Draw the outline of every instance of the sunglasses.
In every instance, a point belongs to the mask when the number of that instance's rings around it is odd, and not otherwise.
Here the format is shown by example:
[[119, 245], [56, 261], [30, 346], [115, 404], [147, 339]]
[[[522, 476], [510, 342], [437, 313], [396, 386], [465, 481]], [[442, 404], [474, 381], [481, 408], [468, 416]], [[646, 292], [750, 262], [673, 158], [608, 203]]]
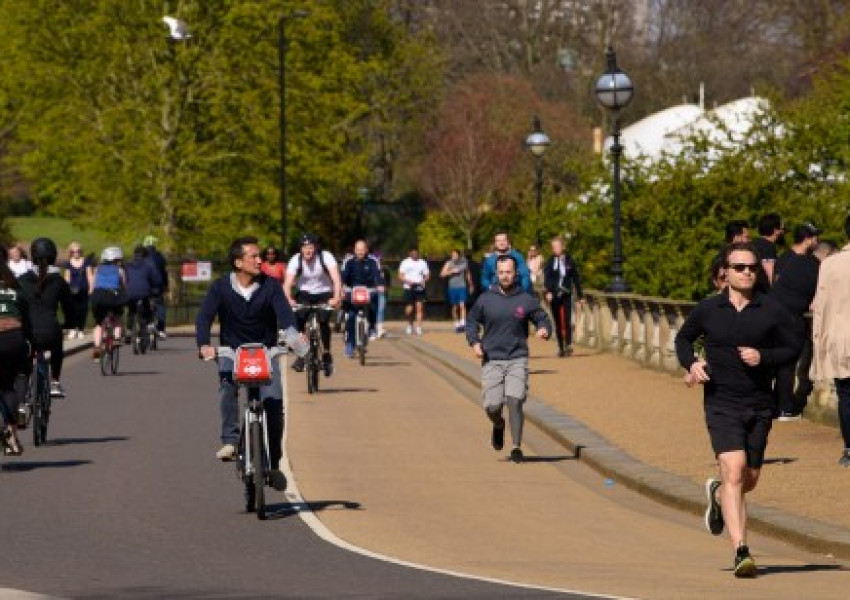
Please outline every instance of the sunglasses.
[[742, 263], [733, 263], [728, 266], [738, 273], [742, 273], [746, 270], [752, 273], [756, 273], [758, 269], [758, 264]]

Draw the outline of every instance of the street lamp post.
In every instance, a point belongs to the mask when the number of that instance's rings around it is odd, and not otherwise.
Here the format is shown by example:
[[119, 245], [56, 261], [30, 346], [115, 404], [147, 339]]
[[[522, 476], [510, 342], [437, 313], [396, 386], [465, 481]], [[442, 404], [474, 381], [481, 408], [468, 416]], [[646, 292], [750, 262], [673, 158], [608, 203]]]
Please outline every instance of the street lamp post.
[[285, 58], [287, 46], [286, 33], [286, 23], [289, 18], [303, 18], [308, 16], [309, 12], [301, 10], [296, 10], [280, 17], [278, 23], [278, 65], [279, 103], [279, 126], [280, 130], [279, 141], [280, 169], [279, 176], [281, 223], [281, 251], [286, 252], [287, 244], [288, 212], [288, 201], [286, 189], [286, 138], [285, 85]]
[[541, 124], [539, 116], [535, 115], [533, 121], [533, 130], [526, 140], [526, 144], [535, 159], [535, 169], [536, 177], [535, 181], [536, 199], [536, 242], [539, 248], [541, 244], [541, 227], [540, 223], [541, 217], [542, 192], [543, 182], [543, 157], [547, 148], [550, 143], [550, 139], [542, 130]]
[[612, 259], [612, 280], [606, 291], [617, 293], [626, 293], [632, 290], [623, 277], [623, 255], [621, 239], [621, 223], [620, 202], [621, 198], [620, 173], [620, 159], [623, 149], [620, 143], [619, 111], [631, 102], [634, 92], [634, 86], [629, 76], [618, 67], [615, 52], [609, 44], [606, 54], [606, 70], [597, 80], [594, 90], [597, 100], [612, 114], [612, 145], [610, 149], [613, 167], [613, 200], [614, 222], [614, 251]]

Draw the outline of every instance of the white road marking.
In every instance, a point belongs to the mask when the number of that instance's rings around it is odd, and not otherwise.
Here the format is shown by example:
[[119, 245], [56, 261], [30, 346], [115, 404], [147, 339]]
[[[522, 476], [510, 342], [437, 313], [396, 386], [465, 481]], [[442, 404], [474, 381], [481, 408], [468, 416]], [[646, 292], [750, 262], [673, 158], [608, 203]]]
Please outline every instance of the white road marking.
[[576, 594], [595, 598], [615, 600], [634, 600], [627, 597], [598, 594], [577, 590], [542, 586], [492, 578], [432, 567], [395, 558], [368, 550], [350, 543], [340, 538], [326, 527], [312, 510], [300, 492], [288, 458], [287, 447], [288, 431], [292, 424], [289, 403], [287, 380], [288, 367], [285, 354], [278, 357], [283, 395], [284, 414], [286, 415], [282, 445], [283, 453], [280, 466], [288, 481], [286, 497], [303, 522], [321, 539], [342, 549], [371, 558], [397, 565], [428, 572], [494, 584], [547, 592]]

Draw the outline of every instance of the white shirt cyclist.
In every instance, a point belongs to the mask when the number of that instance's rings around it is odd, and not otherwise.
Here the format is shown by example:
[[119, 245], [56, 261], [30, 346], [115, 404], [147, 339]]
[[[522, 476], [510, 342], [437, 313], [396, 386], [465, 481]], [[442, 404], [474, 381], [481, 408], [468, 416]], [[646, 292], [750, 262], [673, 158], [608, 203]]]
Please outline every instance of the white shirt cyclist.
[[[322, 261], [328, 270], [337, 267], [337, 261], [331, 253], [323, 250], [321, 263], [317, 254], [311, 261], [303, 260], [301, 253], [297, 253], [289, 260], [286, 272], [297, 278], [295, 284], [298, 290], [310, 294], [316, 294], [329, 293], [333, 291], [333, 284], [331, 278], [322, 266]], [[298, 275], [299, 264], [302, 272]]]

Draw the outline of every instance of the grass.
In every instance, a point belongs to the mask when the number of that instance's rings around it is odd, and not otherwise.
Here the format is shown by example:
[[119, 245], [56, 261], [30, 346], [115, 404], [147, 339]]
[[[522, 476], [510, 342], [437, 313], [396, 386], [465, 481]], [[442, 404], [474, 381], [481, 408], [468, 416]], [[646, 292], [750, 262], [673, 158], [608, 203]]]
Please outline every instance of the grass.
[[102, 232], [92, 229], [83, 229], [73, 224], [70, 220], [52, 217], [9, 217], [6, 221], [14, 239], [28, 249], [29, 243], [34, 239], [40, 237], [47, 237], [53, 240], [59, 249], [60, 254], [64, 254], [69, 244], [73, 241], [79, 242], [82, 246], [85, 254], [92, 252], [98, 254], [105, 246], [114, 245], [114, 241]]

